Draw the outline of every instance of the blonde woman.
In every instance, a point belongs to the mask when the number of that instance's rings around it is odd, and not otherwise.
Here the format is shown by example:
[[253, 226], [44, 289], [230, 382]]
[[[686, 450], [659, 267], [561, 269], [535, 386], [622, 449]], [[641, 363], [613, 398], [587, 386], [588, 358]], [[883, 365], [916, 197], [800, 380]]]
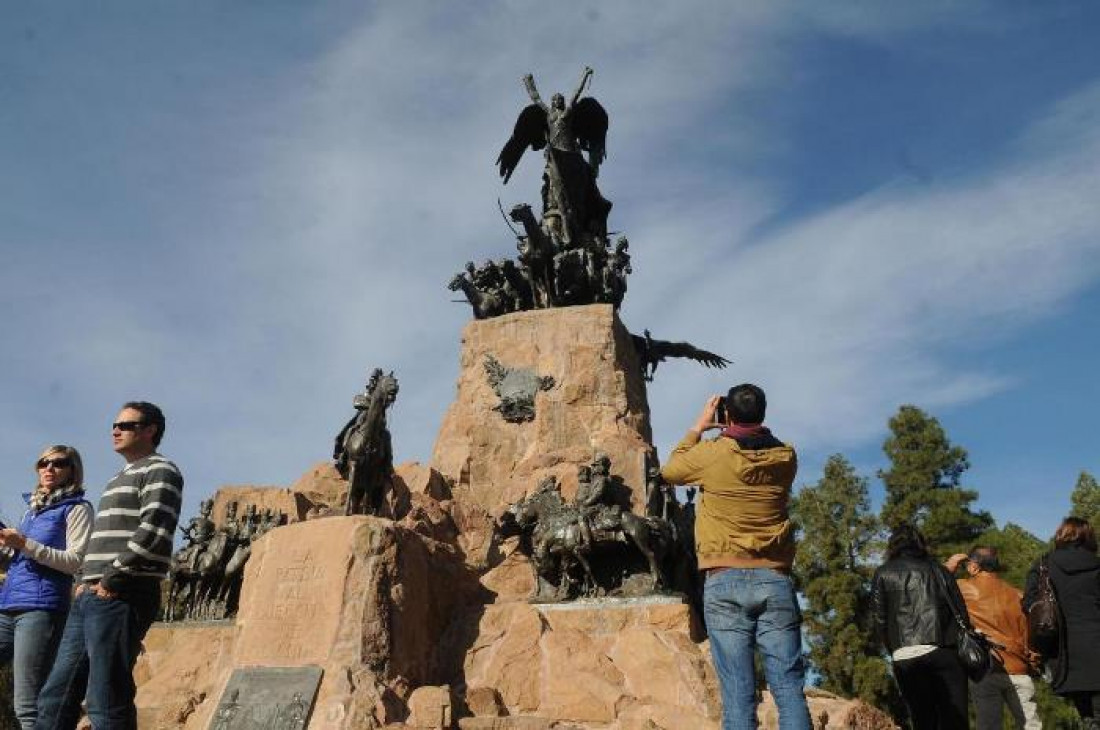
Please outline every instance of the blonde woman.
[[0, 544], [12, 553], [6, 579], [0, 589], [0, 665], [12, 663], [14, 679], [13, 705], [22, 730], [31, 730], [35, 725], [37, 695], [49, 672], [66, 619], [72, 591], [73, 575], [81, 565], [91, 531], [94, 514], [88, 501], [84, 498], [82, 461], [76, 449], [62, 444], [45, 449], [34, 465], [39, 479], [34, 491], [25, 496], [29, 506], [18, 528], [4, 525], [0, 532]]

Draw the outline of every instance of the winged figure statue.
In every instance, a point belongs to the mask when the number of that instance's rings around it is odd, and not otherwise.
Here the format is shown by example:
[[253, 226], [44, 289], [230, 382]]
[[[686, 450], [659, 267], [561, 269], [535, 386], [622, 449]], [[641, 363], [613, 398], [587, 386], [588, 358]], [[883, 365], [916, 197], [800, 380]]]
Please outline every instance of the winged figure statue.
[[671, 357], [692, 359], [708, 367], [719, 368], [724, 368], [732, 362], [719, 355], [696, 347], [686, 342], [673, 342], [653, 339], [647, 328], [642, 336], [631, 334], [632, 340], [638, 355], [642, 370], [643, 379], [648, 382], [652, 381], [658, 364]]
[[606, 157], [605, 144], [609, 116], [596, 99], [582, 95], [593, 74], [593, 69], [586, 67], [576, 91], [567, 103], [562, 93], [555, 93], [547, 105], [541, 98], [531, 74], [524, 75], [523, 82], [533, 103], [521, 110], [511, 136], [500, 151], [496, 163], [504, 183], [508, 182], [527, 148], [544, 151], [545, 162], [542, 196], [544, 221], [552, 234], [568, 245], [586, 233], [596, 236], [606, 236], [606, 220], [612, 204], [602, 197], [596, 185], [599, 166]]

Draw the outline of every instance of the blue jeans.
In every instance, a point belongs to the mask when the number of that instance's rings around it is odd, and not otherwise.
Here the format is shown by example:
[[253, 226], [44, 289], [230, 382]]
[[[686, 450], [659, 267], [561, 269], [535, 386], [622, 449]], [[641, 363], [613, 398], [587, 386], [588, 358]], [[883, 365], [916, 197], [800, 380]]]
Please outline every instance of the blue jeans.
[[136, 691], [132, 671], [144, 637], [159, 609], [159, 586], [157, 580], [135, 582], [131, 594], [113, 599], [103, 599], [87, 588], [74, 599], [53, 668], [39, 696], [36, 730], [73, 730], [79, 718], [81, 700], [86, 702], [88, 716], [95, 730], [137, 730], [136, 712], [134, 698]]
[[31, 610], [27, 611], [0, 612], [0, 666], [11, 663], [14, 681], [13, 692], [13, 704], [16, 716], [22, 730], [32, 730], [36, 721], [37, 698], [55, 654], [65, 621], [66, 611]]
[[789, 577], [774, 570], [761, 568], [718, 570], [707, 575], [704, 590], [704, 616], [723, 701], [723, 730], [757, 729], [754, 649], [759, 648], [764, 660], [765, 677], [779, 712], [779, 727], [783, 730], [810, 730], [811, 722], [803, 690], [805, 669], [801, 648], [801, 615], [792, 581]]

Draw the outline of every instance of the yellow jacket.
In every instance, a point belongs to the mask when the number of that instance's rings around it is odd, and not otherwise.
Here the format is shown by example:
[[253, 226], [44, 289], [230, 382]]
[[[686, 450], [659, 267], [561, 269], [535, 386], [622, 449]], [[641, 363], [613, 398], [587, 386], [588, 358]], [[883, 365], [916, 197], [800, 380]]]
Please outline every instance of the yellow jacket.
[[795, 547], [788, 509], [791, 488], [797, 471], [797, 457], [794, 448], [788, 445], [760, 450], [743, 450], [733, 438], [724, 437], [702, 442], [698, 433], [689, 431], [673, 451], [661, 474], [669, 484], [696, 484], [703, 488], [696, 512], [695, 535], [697, 556], [700, 569], [720, 567], [754, 568], [766, 567], [788, 572], [794, 559]]

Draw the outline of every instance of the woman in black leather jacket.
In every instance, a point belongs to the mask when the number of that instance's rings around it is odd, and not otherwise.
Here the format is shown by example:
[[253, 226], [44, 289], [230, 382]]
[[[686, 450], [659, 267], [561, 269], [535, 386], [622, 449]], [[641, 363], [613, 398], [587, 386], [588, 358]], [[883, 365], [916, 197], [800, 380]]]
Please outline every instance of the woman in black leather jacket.
[[957, 627], [952, 608], [967, 621], [965, 606], [954, 579], [929, 553], [924, 537], [912, 525], [902, 524], [891, 535], [887, 548], [887, 561], [876, 570], [872, 582], [872, 609], [876, 628], [893, 661], [893, 673], [909, 711], [913, 727], [919, 730], [965, 730], [968, 726], [968, 695], [967, 676], [957, 657]]

